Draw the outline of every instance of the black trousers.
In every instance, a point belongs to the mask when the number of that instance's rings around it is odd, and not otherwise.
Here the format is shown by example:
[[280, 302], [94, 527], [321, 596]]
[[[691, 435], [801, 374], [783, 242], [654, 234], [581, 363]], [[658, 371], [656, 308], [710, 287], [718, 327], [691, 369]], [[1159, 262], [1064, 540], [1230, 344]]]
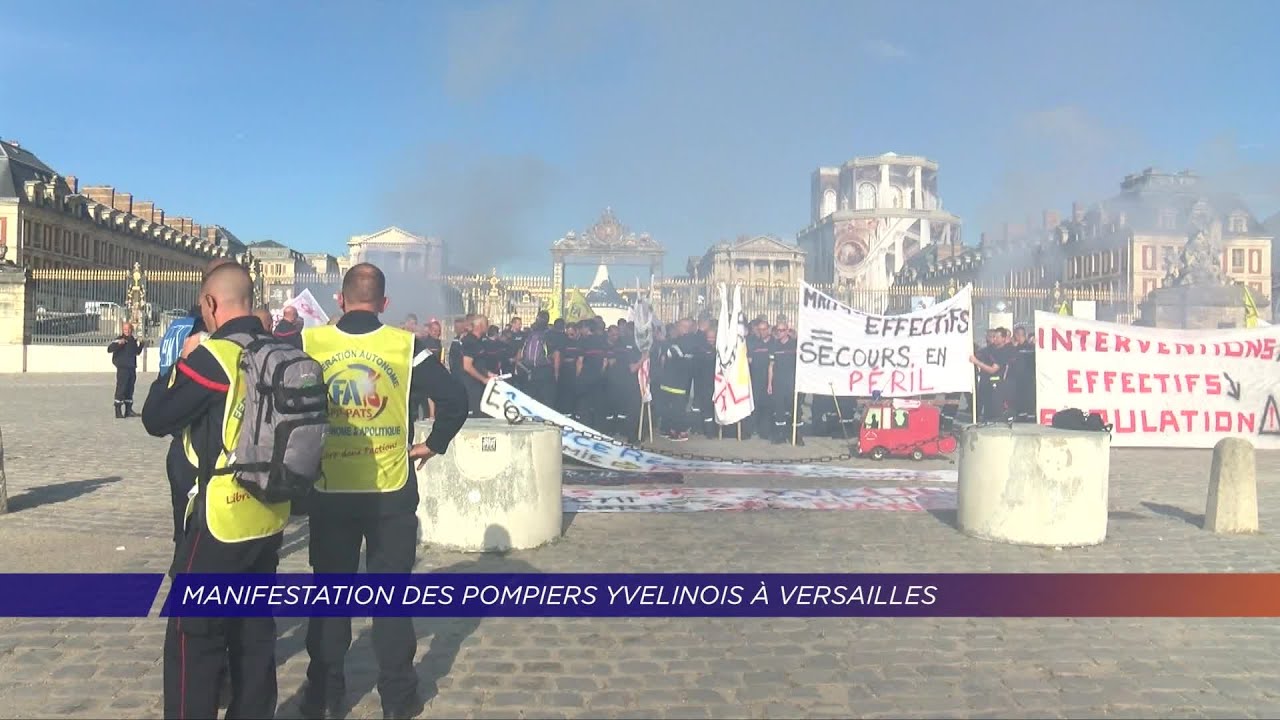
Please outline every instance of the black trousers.
[[633, 443], [638, 440], [641, 403], [641, 394], [637, 375], [629, 372], [620, 371], [608, 373], [605, 381], [604, 392], [606, 398], [606, 424], [611, 432], [619, 439], [624, 439]]
[[575, 404], [576, 418], [588, 427], [597, 430], [602, 430], [607, 404], [604, 392], [604, 379], [602, 374], [595, 372], [585, 372], [576, 379], [575, 390], [577, 397]]
[[[797, 424], [801, 421], [798, 415], [799, 406], [803, 401], [803, 397], [797, 398], [794, 393], [794, 387], [781, 387], [774, 385], [774, 393], [770, 396], [773, 416], [773, 438], [780, 441], [791, 442], [793, 423]], [[793, 418], [793, 409], [797, 413]]]
[[556, 404], [557, 388], [553, 369], [549, 366], [532, 368], [526, 376], [526, 387], [525, 392], [534, 400], [545, 406], [554, 409]]
[[184, 535], [185, 516], [189, 493], [196, 481], [197, 472], [187, 459], [184, 452], [182, 439], [179, 435], [172, 440], [166, 458], [166, 473], [169, 482], [174, 520], [174, 543], [180, 543]]
[[136, 381], [136, 368], [126, 367], [116, 367], [116, 382], [114, 395], [115, 405], [132, 405], [134, 392]]
[[[177, 720], [217, 718], [223, 672], [230, 671], [231, 697], [225, 718], [274, 718], [278, 696], [275, 655], [276, 627], [274, 617], [261, 618], [169, 618], [163, 651], [164, 673], [164, 718]], [[276, 573], [283, 534], [227, 545], [212, 538], [198, 512], [177, 550], [175, 561], [178, 570], [196, 573]]]
[[762, 373], [758, 374], [752, 373], [751, 379], [754, 410], [748, 421], [750, 426], [754, 428], [755, 433], [762, 438], [771, 437], [773, 430], [773, 399], [768, 393], [768, 381], [767, 374]]
[[577, 411], [577, 393], [576, 389], [577, 379], [574, 366], [570, 364], [561, 366], [559, 370], [559, 377], [557, 383], [556, 405], [555, 409], [563, 415], [572, 417]]
[[661, 386], [655, 399], [657, 402], [662, 431], [667, 433], [674, 432], [689, 432], [688, 414], [686, 406], [688, 398], [686, 393], [673, 392]]
[[[375, 503], [354, 502], [350, 510], [341, 510], [326, 502], [316, 502], [310, 516], [310, 562], [315, 573], [355, 573], [359, 570], [361, 543], [366, 547], [365, 565], [368, 573], [410, 573], [415, 565], [418, 527], [416, 515], [412, 511], [381, 515]], [[399, 710], [417, 699], [418, 682], [413, 663], [417, 648], [417, 638], [411, 617], [374, 617], [372, 623], [372, 642], [379, 670], [377, 685], [384, 710]], [[345, 658], [352, 642], [350, 617], [325, 617], [309, 619], [306, 641], [310, 662], [307, 672], [310, 693], [333, 692], [334, 687], [345, 688]]]
[[469, 412], [469, 417], [476, 418], [482, 418], [487, 417], [481, 410], [482, 403], [485, 385], [476, 380], [468, 375], [463, 378], [463, 383], [468, 396]]

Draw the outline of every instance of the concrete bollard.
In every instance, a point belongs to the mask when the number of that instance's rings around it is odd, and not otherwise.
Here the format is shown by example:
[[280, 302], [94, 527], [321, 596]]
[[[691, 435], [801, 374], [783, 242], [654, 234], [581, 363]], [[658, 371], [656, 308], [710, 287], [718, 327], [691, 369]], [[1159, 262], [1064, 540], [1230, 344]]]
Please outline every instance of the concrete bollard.
[[1205, 530], [1217, 533], [1255, 533], [1259, 531], [1255, 454], [1253, 445], [1247, 440], [1240, 438], [1224, 438], [1214, 446], [1204, 525]]
[[1070, 431], [1029, 424], [968, 426], [962, 433], [958, 466], [958, 502], [957, 523], [962, 533], [982, 539], [1020, 545], [1060, 547], [1097, 545], [1106, 539], [1108, 508], [1110, 434], [1103, 432]]
[[[469, 419], [443, 456], [432, 458], [418, 474], [420, 542], [443, 548], [472, 552], [499, 552], [514, 549], [531, 549], [551, 542], [562, 535], [563, 504], [562, 495], [562, 439], [558, 428], [532, 423], [513, 425], [503, 420]], [[417, 424], [417, 441], [425, 440], [431, 424], [428, 420]]]

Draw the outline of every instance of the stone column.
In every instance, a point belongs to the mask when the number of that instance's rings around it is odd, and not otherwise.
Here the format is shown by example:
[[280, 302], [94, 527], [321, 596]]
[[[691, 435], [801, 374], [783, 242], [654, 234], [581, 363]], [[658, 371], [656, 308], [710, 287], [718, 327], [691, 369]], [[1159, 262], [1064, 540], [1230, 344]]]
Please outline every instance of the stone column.
[[[911, 207], [918, 210], [924, 210], [925, 206], [922, 191], [922, 172], [923, 168], [917, 165], [913, 170], [914, 191], [913, 200]], [[922, 246], [925, 244], [922, 241]]]
[[889, 207], [889, 178], [890, 166], [886, 164], [879, 165], [880, 173], [880, 180], [877, 192], [878, 197], [877, 202], [877, 208]]
[[30, 296], [32, 289], [28, 279], [26, 269], [12, 265], [0, 265], [0, 373], [14, 373], [25, 372], [25, 345], [29, 337], [33, 307]]

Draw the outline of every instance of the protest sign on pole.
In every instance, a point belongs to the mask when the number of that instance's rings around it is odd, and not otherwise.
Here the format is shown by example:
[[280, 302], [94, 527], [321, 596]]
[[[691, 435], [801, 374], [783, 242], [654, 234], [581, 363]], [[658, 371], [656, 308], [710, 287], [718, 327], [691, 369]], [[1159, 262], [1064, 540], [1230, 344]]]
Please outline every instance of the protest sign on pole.
[[1280, 326], [1239, 329], [1186, 330], [1122, 325], [1041, 312], [1036, 313], [1037, 418], [1048, 425], [1057, 411], [1070, 408], [1099, 413], [1112, 428], [1112, 446], [1210, 448], [1225, 437], [1245, 438], [1262, 450], [1280, 448], [1280, 413], [1276, 398], [1280, 396]]
[[286, 308], [293, 307], [306, 328], [325, 325], [329, 323], [329, 318], [311, 293], [309, 289], [304, 289], [301, 293], [284, 304]]
[[748, 363], [746, 343], [746, 318], [743, 312], [741, 286], [735, 286], [731, 304], [726, 284], [720, 283], [721, 302], [716, 345], [717, 354], [713, 401], [716, 423], [722, 426], [731, 425], [740, 422], [751, 415], [755, 408]]
[[935, 393], [972, 392], [975, 373], [969, 359], [973, 352], [972, 294], [968, 286], [951, 298], [915, 312], [899, 315], [877, 315], [860, 312], [805, 284], [802, 288], [797, 330], [799, 339], [796, 386], [797, 392], [846, 397], [909, 397]]
[[640, 355], [640, 365], [637, 375], [642, 403], [648, 403], [652, 401], [650, 377], [650, 355], [654, 339], [655, 317], [652, 307], [646, 298], [638, 298], [628, 311], [628, 321], [634, 324], [636, 348]]

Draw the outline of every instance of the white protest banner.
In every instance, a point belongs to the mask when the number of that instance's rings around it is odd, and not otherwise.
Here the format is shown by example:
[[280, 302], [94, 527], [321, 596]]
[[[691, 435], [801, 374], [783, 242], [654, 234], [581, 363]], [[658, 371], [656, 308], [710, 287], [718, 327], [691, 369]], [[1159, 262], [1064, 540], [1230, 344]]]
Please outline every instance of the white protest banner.
[[637, 377], [640, 386], [641, 402], [652, 402], [650, 375], [650, 352], [654, 342], [655, 315], [647, 299], [643, 298], [638, 298], [628, 311], [628, 321], [634, 324], [636, 348], [641, 356]]
[[739, 422], [750, 416], [755, 408], [747, 357], [746, 336], [746, 318], [742, 308], [741, 285], [735, 286], [731, 307], [726, 285], [720, 283], [721, 303], [716, 342], [717, 362], [714, 378], [713, 403], [716, 423], [720, 425], [731, 425]]
[[861, 481], [916, 483], [923, 482], [956, 483], [958, 474], [953, 470], [867, 469], [830, 465], [789, 464], [785, 462], [763, 463], [674, 459], [649, 451], [617, 443], [539, 403], [502, 380], [494, 378], [486, 385], [481, 401], [481, 410], [493, 418], [506, 419], [508, 408], [522, 417], [534, 421], [546, 420], [561, 428], [564, 454], [589, 465], [607, 469], [637, 472], [653, 472], [660, 471], [728, 475], [827, 478]]
[[302, 293], [285, 303], [284, 307], [293, 307], [297, 312], [305, 327], [312, 327], [325, 325], [329, 323], [329, 318], [309, 290], [305, 288]]
[[884, 398], [909, 397], [935, 393], [972, 392], [975, 372], [968, 359], [973, 354], [971, 288], [967, 286], [950, 299], [908, 314], [884, 316], [859, 312], [804, 283], [798, 317], [797, 392], [836, 396], [870, 397], [878, 393]]
[[1280, 414], [1276, 399], [1280, 392], [1280, 327], [1209, 330], [1184, 330], [1122, 325], [1041, 312], [1036, 312], [1036, 378], [1038, 419], [1049, 425], [1055, 412], [1072, 407], [1099, 414], [1112, 426], [1112, 446], [1210, 448], [1225, 437], [1245, 438], [1261, 449], [1280, 449]]

